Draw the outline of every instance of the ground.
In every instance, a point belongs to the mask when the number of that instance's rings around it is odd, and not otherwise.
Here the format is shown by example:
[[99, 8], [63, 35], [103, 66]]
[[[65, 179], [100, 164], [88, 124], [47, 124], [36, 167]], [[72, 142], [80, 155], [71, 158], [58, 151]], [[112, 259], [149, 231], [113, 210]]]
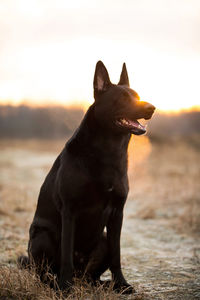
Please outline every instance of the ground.
[[[100, 288], [95, 291], [91, 288], [78, 286], [74, 294], [68, 295], [68, 299], [178, 299], [187, 300], [200, 299], [200, 239], [199, 235], [200, 227], [200, 179], [199, 148], [181, 140], [176, 140], [165, 142], [157, 141], [152, 142], [146, 137], [135, 137], [131, 142], [129, 149], [129, 169], [130, 191], [125, 210], [121, 242], [122, 266], [125, 276], [129, 283], [133, 284], [136, 290], [136, 294], [130, 297], [115, 294], [110, 291], [105, 292]], [[3, 140], [0, 144], [0, 277], [0, 299], [60, 299], [61, 295], [57, 295], [46, 286], [41, 287], [34, 275], [17, 269], [16, 264], [17, 256], [26, 252], [28, 237], [28, 230], [34, 214], [39, 189], [49, 169], [65, 142], [61, 140], [48, 141], [40, 140]], [[108, 271], [103, 277], [107, 279], [110, 275]]]

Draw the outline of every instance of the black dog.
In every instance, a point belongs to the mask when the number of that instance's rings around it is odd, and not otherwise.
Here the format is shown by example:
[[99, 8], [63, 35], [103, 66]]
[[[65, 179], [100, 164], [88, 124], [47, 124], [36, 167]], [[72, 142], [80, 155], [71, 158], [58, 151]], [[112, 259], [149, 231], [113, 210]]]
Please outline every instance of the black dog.
[[133, 292], [133, 288], [127, 283], [121, 271], [120, 254], [120, 238], [123, 216], [123, 209], [128, 193], [127, 162], [127, 148], [131, 134], [141, 135], [145, 133], [145, 128], [137, 120], [142, 118], [150, 119], [155, 109], [153, 105], [146, 102], [139, 101], [139, 96], [135, 91], [129, 88], [129, 80], [125, 64], [124, 64], [118, 85], [114, 85], [110, 81], [108, 73], [103, 63], [99, 61], [96, 66], [94, 78], [94, 95], [95, 101], [88, 110], [80, 126], [65, 146], [63, 150], [54, 163], [41, 188], [36, 211], [30, 230], [30, 237], [28, 249], [29, 258], [22, 257], [18, 260], [23, 264], [33, 261], [41, 272], [43, 262], [49, 265], [52, 272], [57, 275], [60, 289], [67, 289], [72, 285], [74, 274], [85, 275], [95, 282], [99, 280], [101, 275], [105, 270], [110, 269], [114, 283], [114, 289], [121, 290], [126, 289], [127, 294]]

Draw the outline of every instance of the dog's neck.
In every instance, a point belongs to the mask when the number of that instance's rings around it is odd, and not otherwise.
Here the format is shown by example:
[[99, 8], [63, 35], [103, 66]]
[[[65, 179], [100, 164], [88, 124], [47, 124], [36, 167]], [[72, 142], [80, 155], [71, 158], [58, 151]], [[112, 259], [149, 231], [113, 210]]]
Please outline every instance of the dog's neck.
[[[115, 157], [119, 152], [121, 156], [127, 156], [128, 145], [131, 135], [129, 134], [123, 134], [109, 130], [105, 130], [105, 128], [101, 127], [96, 120], [94, 110], [95, 108], [93, 103], [89, 108], [85, 115], [85, 116], [80, 125], [68, 143], [69, 149], [70, 147], [73, 153], [73, 149], [79, 149], [80, 152], [86, 152], [92, 154], [102, 152], [106, 152], [107, 155], [111, 155]], [[73, 145], [77, 145], [74, 148]]]

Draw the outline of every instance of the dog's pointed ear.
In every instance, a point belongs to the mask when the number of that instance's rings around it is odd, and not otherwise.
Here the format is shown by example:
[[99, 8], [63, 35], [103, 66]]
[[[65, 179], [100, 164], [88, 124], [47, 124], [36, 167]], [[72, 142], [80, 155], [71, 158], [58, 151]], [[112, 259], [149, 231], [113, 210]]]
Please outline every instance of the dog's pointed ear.
[[124, 85], [129, 87], [129, 80], [127, 71], [126, 66], [126, 65], [124, 62], [123, 65], [122, 70], [120, 78], [118, 85]]
[[106, 68], [102, 62], [103, 61], [98, 61], [96, 65], [96, 67], [95, 71], [93, 84], [95, 93], [102, 92], [106, 91], [109, 87], [111, 84], [111, 83], [108, 72]]

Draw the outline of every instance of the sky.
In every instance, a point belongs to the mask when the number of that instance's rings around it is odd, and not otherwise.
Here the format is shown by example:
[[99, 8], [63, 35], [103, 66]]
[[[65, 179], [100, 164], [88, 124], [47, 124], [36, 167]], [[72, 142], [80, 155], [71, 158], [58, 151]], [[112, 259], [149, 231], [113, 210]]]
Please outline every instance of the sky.
[[15, 103], [28, 102], [34, 104], [47, 104], [82, 105], [87, 107], [93, 100], [93, 79], [96, 62], [101, 59], [107, 67], [112, 83], [118, 83], [123, 62], [126, 62], [131, 86], [139, 94], [141, 99], [152, 103], [161, 110], [176, 110], [200, 105], [200, 0], [70, 0], [0, 0], [0, 103]]

